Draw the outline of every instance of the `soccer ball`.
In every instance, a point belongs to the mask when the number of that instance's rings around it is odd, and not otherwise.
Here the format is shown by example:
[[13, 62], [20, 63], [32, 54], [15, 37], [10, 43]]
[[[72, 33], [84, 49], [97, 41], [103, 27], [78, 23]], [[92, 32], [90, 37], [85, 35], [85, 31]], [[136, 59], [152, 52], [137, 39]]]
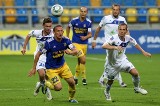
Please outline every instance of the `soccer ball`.
[[51, 14], [56, 17], [60, 17], [63, 13], [63, 7], [61, 6], [62, 5], [56, 4], [52, 6], [51, 9]]

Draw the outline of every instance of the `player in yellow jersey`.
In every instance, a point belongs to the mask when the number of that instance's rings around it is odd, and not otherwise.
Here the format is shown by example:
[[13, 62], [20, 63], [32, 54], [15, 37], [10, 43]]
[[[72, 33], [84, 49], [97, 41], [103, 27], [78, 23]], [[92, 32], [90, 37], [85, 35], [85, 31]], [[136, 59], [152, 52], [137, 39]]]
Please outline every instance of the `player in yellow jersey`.
[[[86, 59], [87, 49], [88, 39], [92, 37], [92, 33], [91, 30], [92, 24], [91, 20], [86, 17], [88, 12], [88, 9], [85, 7], [81, 7], [80, 9], [80, 13], [79, 17], [73, 18], [69, 23], [67, 28], [66, 29], [66, 33], [69, 38], [70, 29], [71, 27], [73, 32], [72, 41], [75, 47], [79, 50], [83, 52], [84, 56], [84, 58], [78, 58], [78, 62], [76, 66], [76, 72], [74, 77], [76, 85], [77, 83], [78, 85], [78, 78], [81, 73], [82, 75], [82, 81], [83, 85], [87, 85], [86, 78], [86, 66], [85, 68]], [[82, 61], [79, 59], [83, 59], [83, 63], [79, 61]]]

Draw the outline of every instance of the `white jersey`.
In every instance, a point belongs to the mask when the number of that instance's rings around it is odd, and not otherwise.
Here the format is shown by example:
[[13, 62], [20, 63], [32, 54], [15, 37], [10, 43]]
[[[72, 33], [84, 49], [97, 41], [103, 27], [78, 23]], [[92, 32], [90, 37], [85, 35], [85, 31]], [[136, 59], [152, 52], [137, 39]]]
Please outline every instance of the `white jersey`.
[[135, 46], [137, 43], [135, 39], [128, 35], [125, 35], [125, 41], [120, 40], [119, 36], [117, 35], [119, 34], [117, 34], [113, 35], [112, 37], [109, 37], [111, 38], [104, 43], [108, 43], [110, 45], [115, 46], [119, 46], [123, 47], [124, 50], [123, 51], [113, 50], [108, 50], [108, 58], [107, 56], [108, 60], [107, 58], [109, 64], [112, 66], [121, 62], [125, 59], [127, 58], [125, 54], [125, 52], [126, 48], [129, 43]]
[[[28, 36], [32, 37], [36, 37], [37, 44], [36, 51], [34, 53], [34, 59], [36, 54], [43, 45], [45, 41], [53, 37], [54, 35], [53, 34], [53, 30], [51, 30], [50, 34], [49, 34], [45, 36], [43, 34], [43, 30], [33, 30], [29, 32]], [[39, 59], [39, 61], [41, 61], [45, 62], [46, 61], [46, 57], [45, 54], [42, 54]]]
[[105, 40], [108, 40], [112, 35], [117, 34], [118, 34], [118, 28], [119, 24], [125, 23], [126, 25], [127, 23], [124, 17], [120, 16], [117, 17], [119, 18], [115, 18], [111, 15], [106, 15], [108, 16], [104, 16], [99, 24], [100, 28], [101, 27], [105, 26], [104, 27]]

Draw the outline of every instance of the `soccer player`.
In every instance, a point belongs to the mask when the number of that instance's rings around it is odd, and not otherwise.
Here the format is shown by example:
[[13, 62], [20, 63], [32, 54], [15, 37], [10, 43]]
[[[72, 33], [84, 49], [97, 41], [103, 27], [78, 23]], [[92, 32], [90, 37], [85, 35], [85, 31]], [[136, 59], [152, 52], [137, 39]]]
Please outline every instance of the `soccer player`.
[[78, 62], [76, 66], [76, 72], [74, 77], [76, 85], [78, 84], [78, 78], [81, 73], [82, 79], [82, 81], [83, 85], [87, 85], [86, 76], [86, 69], [85, 65], [86, 61], [86, 57], [87, 49], [88, 39], [92, 37], [91, 26], [92, 28], [92, 23], [90, 19], [86, 18], [88, 11], [89, 10], [85, 7], [81, 7], [80, 10], [80, 16], [72, 19], [69, 23], [67, 28], [66, 29], [66, 33], [68, 38], [69, 36], [71, 26], [72, 28], [73, 33], [72, 40], [73, 44], [77, 49], [82, 51], [84, 54], [84, 58], [81, 58], [83, 60], [83, 64], [82, 61], [80, 64], [80, 60], [81, 61], [79, 57], [78, 60]]
[[[104, 27], [104, 30], [105, 40], [108, 40], [110, 37], [111, 36], [118, 33], [118, 25], [122, 23], [126, 23], [127, 25], [127, 23], [124, 17], [123, 17], [119, 15], [120, 13], [120, 5], [115, 4], [113, 5], [112, 6], [112, 15], [110, 15], [104, 16], [99, 24], [99, 25], [96, 30], [94, 36], [94, 38], [92, 42], [92, 48], [94, 49], [96, 46], [96, 40], [98, 36], [98, 34], [102, 27]], [[107, 63], [107, 60], [106, 61], [106, 62], [104, 66], [104, 71], [100, 78], [98, 82], [102, 85], [100, 86], [105, 86], [105, 80], [108, 79], [104, 76], [107, 76], [107, 72], [105, 71], [106, 67], [105, 67]], [[126, 84], [122, 81], [122, 77], [120, 73], [118, 73], [115, 79], [117, 79], [119, 81], [119, 85], [122, 87], [126, 87], [128, 85]], [[106, 54], [107, 54], [108, 49], [107, 51], [106, 49]], [[107, 58], [107, 56], [109, 55], [106, 55], [106, 60]], [[126, 33], [129, 34], [129, 32]]]
[[125, 51], [128, 44], [131, 44], [135, 46], [138, 50], [142, 52], [143, 55], [147, 57], [151, 57], [151, 54], [145, 51], [141, 48], [139, 44], [137, 44], [136, 40], [130, 36], [125, 34], [127, 33], [127, 24], [123, 23], [124, 24], [120, 24], [118, 28], [118, 34], [116, 34], [109, 38], [102, 46], [103, 49], [107, 49], [108, 51], [107, 62], [109, 63], [106, 66], [106, 70], [108, 73], [108, 80], [106, 88], [104, 91], [105, 97], [106, 95], [106, 100], [111, 100], [110, 92], [111, 86], [113, 82], [116, 75], [120, 72], [127, 72], [131, 74], [132, 75], [132, 79], [134, 86], [135, 93], [140, 93], [144, 95], [148, 93], [145, 89], [140, 88], [140, 78], [139, 74], [137, 70], [132, 63], [128, 60], [126, 54], [125, 56]]
[[[23, 48], [21, 51], [23, 55], [26, 53], [26, 47], [31, 37], [36, 37], [37, 44], [36, 51], [34, 53], [34, 59], [37, 52], [38, 52], [43, 43], [44, 42], [48, 39], [49, 39], [53, 37], [52, 22], [51, 18], [47, 17], [43, 19], [43, 29], [41, 30], [34, 30], [30, 31], [28, 35], [27, 35], [24, 43]], [[46, 57], [44, 53], [43, 55], [41, 55], [37, 65], [36, 68], [37, 71], [39, 75], [39, 81], [41, 82], [37, 82], [34, 92], [34, 96], [37, 96], [40, 88], [42, 85], [45, 79], [45, 67]], [[52, 96], [50, 91], [47, 87], [47, 91], [46, 95], [48, 100], [51, 100], [52, 98]]]
[[[64, 57], [64, 53], [66, 53], [70, 55], [78, 55], [76, 56], [81, 57], [84, 55], [81, 53], [77, 50], [69, 39], [69, 38], [63, 36], [64, 31], [61, 25], [57, 25], [53, 28], [54, 34], [54, 35], [53, 39], [50, 39], [46, 41], [43, 48], [38, 51], [35, 58], [33, 67], [29, 73], [29, 76], [31, 76], [35, 74], [36, 72], [36, 66], [39, 58], [41, 54], [45, 53], [46, 55], [46, 61], [45, 65], [46, 67], [46, 73], [47, 79], [44, 84], [50, 88], [56, 91], [60, 91], [62, 89], [62, 85], [60, 79], [60, 78], [64, 78], [68, 84], [69, 86], [69, 102], [74, 103], [78, 103], [78, 101], [74, 99], [74, 96], [76, 91], [75, 86], [75, 82], [72, 74], [69, 68], [69, 67], [65, 61]], [[70, 49], [70, 51], [68, 50], [66, 49]]]

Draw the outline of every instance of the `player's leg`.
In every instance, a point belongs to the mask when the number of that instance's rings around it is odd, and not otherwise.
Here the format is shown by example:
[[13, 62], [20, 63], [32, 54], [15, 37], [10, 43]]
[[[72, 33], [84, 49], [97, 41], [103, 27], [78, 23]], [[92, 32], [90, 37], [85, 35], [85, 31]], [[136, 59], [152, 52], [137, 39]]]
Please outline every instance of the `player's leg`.
[[144, 88], [143, 90], [140, 86], [140, 78], [138, 72], [134, 67], [133, 69], [131, 69], [129, 73], [132, 75], [132, 79], [134, 86], [135, 93], [140, 93], [144, 95], [146, 95], [148, 93]]
[[82, 54], [81, 53], [81, 57], [80, 60], [81, 58], [80, 63], [80, 69], [82, 74], [81, 75], [82, 79], [82, 83], [83, 85], [87, 85], [86, 72], [86, 65], [85, 67], [86, 61], [87, 47], [87, 45], [85, 44], [81, 44], [80, 46]]
[[115, 70], [115, 68], [111, 66], [108, 64], [107, 63], [105, 71], [109, 72], [107, 74], [107, 76], [108, 80], [106, 85], [106, 89], [104, 91], [104, 95], [105, 93], [106, 100], [110, 101], [111, 100], [110, 91], [111, 88], [115, 77], [118, 73], [119, 70]]
[[[36, 87], [34, 91], [34, 95], [38, 94], [40, 87], [42, 86], [42, 93], [45, 93], [43, 91], [44, 91], [44, 87], [45, 77], [45, 62], [40, 60], [39, 60], [37, 65], [36, 68], [38, 71], [37, 70], [38, 73], [40, 82], [37, 82]], [[52, 96], [49, 88], [46, 88], [45, 94], [46, 94], [48, 100], [51, 100], [52, 98]]]
[[136, 93], [140, 93], [145, 95], [145, 94], [149, 93], [144, 89], [140, 88], [140, 77], [138, 72], [133, 65], [133, 64], [126, 59], [127, 60], [124, 60], [121, 66], [123, 71], [125, 70], [125, 71], [130, 73], [132, 76], [132, 80], [134, 85], [134, 89]]
[[61, 74], [62, 73], [60, 76], [65, 79], [68, 84], [69, 100], [69, 102], [74, 103], [78, 103], [77, 99], [76, 101], [74, 97], [75, 97], [75, 93], [76, 91], [75, 86], [75, 82], [72, 74], [70, 70], [70, 69], [66, 63], [65, 63], [63, 67], [62, 68]]
[[124, 83], [122, 79], [121, 73], [119, 72], [115, 77], [116, 80], [118, 80], [120, 86], [123, 87], [127, 87], [127, 84]]
[[104, 87], [106, 86], [106, 83], [108, 79], [107, 78], [108, 75], [107, 74], [106, 65], [107, 67], [107, 60], [104, 65], [104, 69], [103, 73], [99, 79], [98, 81], [101, 86]]
[[40, 87], [43, 85], [45, 78], [45, 62], [39, 60], [37, 64], [36, 69], [38, 73], [39, 77], [39, 82], [36, 83], [36, 86], [34, 92], [34, 96], [37, 96], [39, 92]]

